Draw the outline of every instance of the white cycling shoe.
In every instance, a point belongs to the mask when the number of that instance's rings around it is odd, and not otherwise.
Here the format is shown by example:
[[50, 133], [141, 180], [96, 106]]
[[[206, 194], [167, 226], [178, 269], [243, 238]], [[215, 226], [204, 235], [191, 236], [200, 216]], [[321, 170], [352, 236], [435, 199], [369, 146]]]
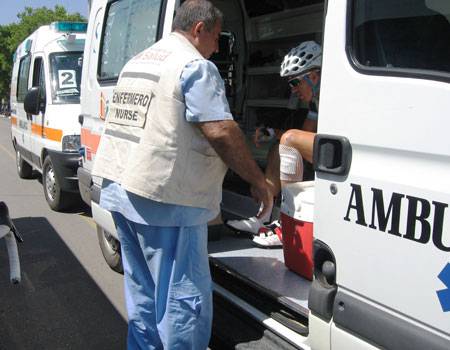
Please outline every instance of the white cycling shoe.
[[254, 244], [261, 248], [278, 248], [282, 247], [282, 232], [280, 222], [277, 220], [270, 224], [260, 228], [257, 235], [255, 235], [252, 241]]
[[264, 226], [264, 223], [259, 219], [255, 217], [251, 217], [251, 218], [240, 220], [227, 220], [226, 225], [233, 229], [237, 231], [241, 231], [246, 232], [253, 234], [257, 234], [260, 228]]
[[[251, 233], [253, 235], [257, 234], [260, 228], [264, 227], [264, 224], [270, 220], [272, 209], [272, 205], [264, 216], [265, 217], [258, 218], [254, 216], [247, 219], [235, 220], [227, 220], [225, 223], [226, 225], [236, 231]], [[263, 209], [263, 205], [261, 203], [257, 216], [261, 213]]]

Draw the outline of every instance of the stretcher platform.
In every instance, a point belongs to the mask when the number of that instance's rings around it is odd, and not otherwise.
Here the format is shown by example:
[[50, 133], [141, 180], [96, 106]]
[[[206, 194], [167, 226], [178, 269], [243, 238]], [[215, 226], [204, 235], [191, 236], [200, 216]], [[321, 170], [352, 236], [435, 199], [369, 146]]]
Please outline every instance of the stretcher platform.
[[210, 256], [210, 260], [233, 276], [243, 281], [251, 288], [253, 288], [267, 297], [271, 298], [299, 314], [307, 317], [308, 313], [308, 295], [311, 282], [291, 271], [285, 266], [284, 262], [283, 249], [265, 249], [259, 248], [253, 245], [251, 239], [245, 235], [239, 235], [224, 226], [220, 226], [220, 239], [208, 242], [208, 248]]

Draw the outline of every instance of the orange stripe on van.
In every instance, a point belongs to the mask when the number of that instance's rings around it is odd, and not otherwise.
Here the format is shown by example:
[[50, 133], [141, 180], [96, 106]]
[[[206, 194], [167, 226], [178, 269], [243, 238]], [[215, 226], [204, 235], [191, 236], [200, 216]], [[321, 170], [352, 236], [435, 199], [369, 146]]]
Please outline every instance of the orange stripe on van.
[[37, 135], [42, 136], [42, 126], [38, 124], [34, 124], [34, 123], [31, 125], [32, 133]]
[[63, 134], [63, 131], [59, 129], [55, 129], [46, 127], [43, 128], [41, 125], [33, 123], [32, 126], [32, 133], [50, 140], [54, 141], [61, 142]]
[[[47, 139], [54, 141], [61, 142], [63, 133], [61, 129], [56, 129], [44, 127], [44, 128], [39, 124], [32, 123], [31, 127], [32, 131], [32, 133], [41, 137], [45, 137]], [[13, 125], [17, 126], [17, 122], [18, 118], [15, 116], [11, 116], [11, 125]]]
[[85, 128], [81, 128], [81, 144], [87, 148], [88, 148], [91, 153], [95, 154], [97, 151], [100, 141], [101, 136], [97, 134], [92, 133], [90, 130]]
[[61, 142], [63, 134], [63, 131], [58, 129], [46, 128], [44, 128], [44, 135], [46, 139], [49, 139], [54, 141]]

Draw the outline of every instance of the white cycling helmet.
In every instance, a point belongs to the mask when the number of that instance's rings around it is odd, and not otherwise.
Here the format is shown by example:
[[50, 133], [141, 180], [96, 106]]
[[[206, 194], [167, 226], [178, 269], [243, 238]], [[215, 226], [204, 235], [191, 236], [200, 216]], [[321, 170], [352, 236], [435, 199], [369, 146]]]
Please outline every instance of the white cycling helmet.
[[320, 45], [313, 41], [306, 41], [294, 48], [285, 56], [281, 65], [280, 76], [283, 77], [287, 77], [295, 75], [298, 75], [311, 70], [315, 68], [321, 68], [322, 60], [322, 50]]

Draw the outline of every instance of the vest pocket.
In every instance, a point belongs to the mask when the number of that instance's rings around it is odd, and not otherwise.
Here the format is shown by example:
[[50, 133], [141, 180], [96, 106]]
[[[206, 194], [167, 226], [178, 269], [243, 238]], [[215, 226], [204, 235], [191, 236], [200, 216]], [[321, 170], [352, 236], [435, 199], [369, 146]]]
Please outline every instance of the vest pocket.
[[164, 185], [173, 172], [174, 163], [176, 158], [176, 151], [173, 149], [162, 149], [161, 147], [148, 144], [140, 144], [137, 154], [131, 154], [128, 169], [127, 179], [135, 179], [139, 182], [145, 182], [144, 187], [151, 185], [153, 189]]
[[222, 182], [226, 167], [220, 158], [216, 155], [207, 155], [191, 149], [188, 158], [190, 162], [187, 166], [186, 181], [191, 191], [200, 197], [211, 197], [211, 199], [216, 196]]

